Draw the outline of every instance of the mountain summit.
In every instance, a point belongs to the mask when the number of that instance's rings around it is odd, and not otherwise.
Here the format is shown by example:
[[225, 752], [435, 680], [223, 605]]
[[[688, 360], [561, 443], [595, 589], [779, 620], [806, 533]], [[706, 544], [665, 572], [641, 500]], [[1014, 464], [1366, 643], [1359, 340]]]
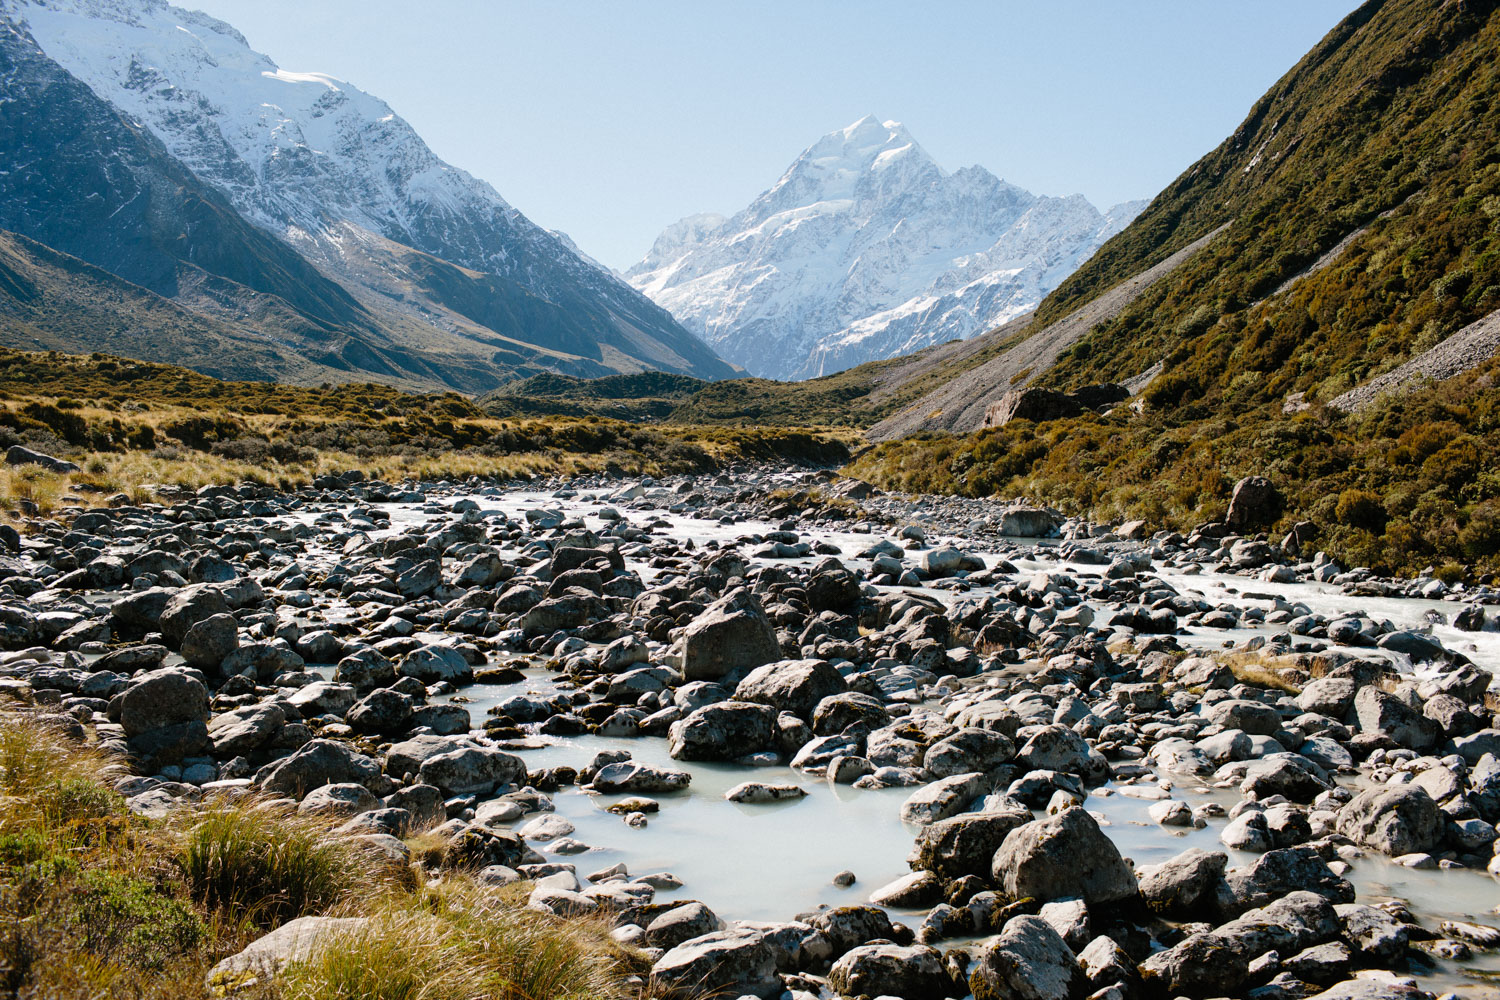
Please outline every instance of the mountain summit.
[[[0, 16], [20, 42], [32, 41], [46, 59], [163, 146], [166, 154], [225, 200], [239, 216], [286, 243], [368, 311], [357, 320], [402, 351], [438, 355], [438, 383], [485, 389], [516, 375], [551, 369], [585, 376], [659, 369], [713, 378], [734, 372], [665, 312], [577, 250], [566, 237], [543, 230], [507, 203], [490, 185], [439, 159], [413, 129], [382, 100], [324, 74], [291, 72], [251, 49], [242, 35], [225, 22], [157, 0], [0, 0]], [[12, 75], [0, 81], [0, 102], [35, 102], [43, 93]], [[0, 159], [34, 168], [54, 154], [49, 148], [0, 148]], [[115, 270], [108, 261], [80, 253], [89, 263]]]
[[1041, 198], [974, 166], [950, 174], [941, 168], [900, 123], [868, 116], [819, 139], [793, 162], [780, 179], [736, 216], [694, 215], [669, 227], [626, 278], [722, 354], [759, 375], [781, 378], [812, 377], [952, 339], [974, 336], [1030, 309], [1145, 205], [1131, 202], [1102, 215], [1082, 197]]

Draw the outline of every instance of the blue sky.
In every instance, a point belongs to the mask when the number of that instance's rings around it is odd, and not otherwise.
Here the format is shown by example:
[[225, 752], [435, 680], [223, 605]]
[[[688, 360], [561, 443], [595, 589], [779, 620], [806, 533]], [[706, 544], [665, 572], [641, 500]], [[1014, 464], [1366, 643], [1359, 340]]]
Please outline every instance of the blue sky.
[[569, 233], [582, 249], [611, 266], [624, 268], [643, 255], [660, 229], [684, 215], [711, 210], [731, 215], [775, 181], [800, 151], [822, 135], [868, 114], [899, 121], [949, 171], [976, 163], [1039, 194], [1084, 194], [1102, 208], [1127, 199], [1149, 198], [1232, 131], [1254, 100], [1357, 3], [1352, 0], [954, 0], [942, 3], [835, 0], [740, 2], [649, 0], [626, 2], [430, 0], [174, 0], [227, 20], [286, 69], [330, 73], [381, 97], [412, 124], [440, 156], [486, 180], [537, 223]]

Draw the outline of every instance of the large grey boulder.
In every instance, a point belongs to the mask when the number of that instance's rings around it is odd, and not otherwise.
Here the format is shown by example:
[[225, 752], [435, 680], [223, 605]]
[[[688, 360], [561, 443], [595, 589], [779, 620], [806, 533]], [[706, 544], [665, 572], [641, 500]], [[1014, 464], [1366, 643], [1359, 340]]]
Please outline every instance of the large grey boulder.
[[451, 684], [460, 685], [471, 683], [474, 677], [473, 668], [459, 651], [450, 647], [434, 645], [421, 647], [406, 654], [396, 665], [396, 673], [404, 677], [412, 677], [424, 684], [432, 684], [445, 681]]
[[1213, 932], [1198, 932], [1190, 935], [1176, 944], [1150, 956], [1140, 965], [1139, 970], [1148, 990], [1154, 995], [1175, 997], [1184, 995], [1213, 997], [1232, 996], [1242, 987], [1248, 974], [1248, 963], [1243, 954], [1224, 938]]
[[366, 917], [345, 917], [305, 916], [294, 919], [252, 942], [241, 951], [218, 962], [207, 974], [206, 984], [213, 995], [231, 992], [250, 982], [268, 983], [287, 963], [304, 961], [312, 957], [318, 947], [339, 936], [357, 933], [368, 922]]
[[1066, 772], [1080, 776], [1089, 784], [1099, 784], [1108, 779], [1109, 769], [1107, 761], [1089, 747], [1084, 738], [1067, 726], [1051, 723], [1033, 733], [1017, 754], [1016, 762], [1028, 770], [1045, 770]]
[[187, 629], [181, 644], [181, 655], [188, 666], [208, 671], [217, 671], [224, 660], [239, 647], [237, 622], [230, 614], [216, 614], [194, 624]]
[[669, 995], [685, 997], [713, 995], [737, 996], [752, 995], [768, 999], [780, 995], [784, 987], [777, 973], [777, 950], [762, 929], [737, 926], [694, 938], [677, 945], [656, 960], [652, 969], [653, 978]]
[[309, 792], [326, 784], [357, 783], [376, 791], [383, 791], [384, 777], [377, 761], [361, 754], [345, 744], [325, 739], [314, 739], [294, 753], [271, 763], [257, 773], [256, 781], [266, 794], [301, 799]]
[[695, 761], [725, 761], [776, 748], [776, 710], [767, 705], [732, 701], [703, 706], [672, 725], [669, 731], [669, 753], [673, 759]]
[[815, 709], [824, 698], [847, 691], [847, 683], [835, 668], [825, 660], [812, 659], [778, 661], [757, 667], [740, 682], [734, 694], [737, 700], [765, 704], [794, 714], [806, 720], [811, 720]]
[[1008, 921], [997, 938], [980, 954], [969, 979], [969, 985], [975, 1000], [1082, 1000], [1089, 992], [1088, 982], [1071, 949], [1052, 926], [1038, 916], [1017, 916]]
[[1278, 490], [1270, 480], [1261, 476], [1249, 476], [1238, 481], [1233, 489], [1225, 523], [1233, 530], [1241, 533], [1254, 529], [1269, 527], [1281, 514], [1283, 500]]
[[288, 718], [285, 708], [279, 703], [272, 701], [239, 708], [215, 716], [207, 727], [212, 742], [214, 755], [222, 759], [252, 755], [271, 742]]
[[1341, 721], [1348, 715], [1359, 687], [1353, 679], [1342, 677], [1324, 677], [1312, 681], [1304, 687], [1295, 699], [1297, 706], [1305, 711], [1320, 714]]
[[1283, 727], [1281, 715], [1271, 706], [1255, 701], [1236, 699], [1226, 699], [1207, 705], [1201, 710], [1204, 717], [1214, 724], [1230, 729], [1237, 729], [1252, 735], [1272, 735]]
[[135, 676], [121, 697], [119, 721], [128, 738], [156, 729], [191, 722], [206, 724], [210, 716], [209, 698], [206, 686], [194, 676], [175, 668], [162, 668]]
[[940, 778], [965, 773], [989, 771], [1010, 761], [1016, 754], [1015, 744], [1003, 734], [980, 728], [964, 728], [933, 743], [927, 750], [922, 759], [923, 766], [934, 776]]
[[1351, 883], [1333, 871], [1313, 847], [1299, 846], [1267, 851], [1248, 866], [1233, 869], [1225, 874], [1217, 906], [1223, 916], [1234, 917], [1253, 908], [1265, 906], [1293, 891], [1311, 892], [1332, 903], [1353, 902], [1356, 893]]
[[1353, 709], [1360, 731], [1364, 733], [1385, 736], [1401, 746], [1421, 752], [1433, 749], [1442, 738], [1441, 726], [1393, 696], [1373, 686], [1365, 686], [1358, 691], [1353, 702]]
[[1227, 855], [1222, 852], [1209, 852], [1193, 847], [1161, 864], [1146, 866], [1138, 871], [1139, 892], [1143, 900], [1152, 911], [1170, 919], [1200, 919], [1212, 912], [1227, 865]]
[[524, 761], [518, 756], [488, 747], [462, 747], [427, 758], [420, 766], [419, 775], [422, 782], [437, 787], [447, 795], [490, 794], [500, 786], [508, 784], [524, 784], [527, 772]]
[[193, 626], [217, 615], [228, 614], [232, 609], [222, 592], [216, 586], [201, 584], [181, 588], [169, 599], [160, 614], [157, 625], [171, 647], [180, 648], [187, 633]]
[[901, 806], [900, 815], [903, 822], [924, 825], [948, 818], [966, 810], [971, 802], [986, 791], [988, 786], [985, 775], [977, 772], [950, 776], [924, 785], [911, 794]]
[[1011, 831], [1033, 820], [1030, 811], [1018, 808], [1001, 811], [961, 814], [929, 824], [920, 831], [908, 861], [912, 868], [931, 871], [947, 882], [969, 874], [988, 879], [994, 855]]
[[829, 984], [841, 996], [889, 996], [912, 1000], [939, 1000], [954, 993], [952, 979], [946, 971], [942, 955], [936, 949], [923, 945], [903, 947], [893, 944], [873, 944], [857, 947], [847, 952], [835, 962], [829, 974]]
[[686, 627], [681, 640], [681, 669], [685, 679], [717, 681], [737, 672], [754, 668], [781, 659], [781, 653], [775, 630], [756, 596], [747, 588], [738, 588], [711, 605]]
[[647, 944], [657, 948], [670, 949], [684, 942], [722, 929], [724, 924], [706, 905], [696, 900], [669, 909], [657, 916], [645, 927]]
[[6, 455], [6, 464], [13, 466], [32, 464], [37, 465], [48, 471], [61, 474], [81, 472], [81, 467], [75, 463], [26, 448], [20, 445], [13, 445], [8, 448]]
[[1076, 806], [1019, 827], [1009, 833], [992, 860], [992, 879], [1011, 899], [1034, 898], [1046, 901], [1077, 896], [1092, 905], [1135, 897], [1138, 890], [1137, 877], [1089, 812]]
[[1444, 829], [1444, 815], [1426, 790], [1414, 785], [1372, 787], [1360, 793], [1340, 809], [1336, 823], [1338, 832], [1359, 843], [1393, 856], [1429, 851], [1440, 845]]

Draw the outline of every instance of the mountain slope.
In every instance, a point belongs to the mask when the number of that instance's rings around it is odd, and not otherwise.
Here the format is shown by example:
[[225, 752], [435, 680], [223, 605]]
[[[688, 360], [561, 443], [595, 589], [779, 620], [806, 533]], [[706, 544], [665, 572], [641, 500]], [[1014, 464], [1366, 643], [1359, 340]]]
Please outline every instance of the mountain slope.
[[[1317, 544], [1350, 563], [1413, 571], [1448, 558], [1494, 569], [1500, 549], [1500, 366], [1491, 329], [1500, 306], [1500, 4], [1493, 0], [1370, 0], [1336, 27], [1259, 101], [1236, 132], [1169, 186], [1140, 217], [1054, 292], [1014, 336], [1011, 350], [1102, 299], [1106, 291], [1219, 229], [1219, 235], [1028, 378], [1059, 389], [1157, 372], [1132, 406], [1065, 420], [1011, 423], [964, 437], [920, 436], [881, 445], [862, 458], [856, 470], [886, 485], [989, 494], [1025, 494], [1105, 517], [1136, 516], [1182, 529], [1222, 515], [1232, 482], [1245, 474], [1268, 475], [1287, 496], [1279, 529], [1306, 519], [1321, 533]], [[1400, 384], [1400, 397], [1368, 392], [1354, 413], [1332, 405], [1357, 386], [1385, 389], [1384, 372], [1446, 376], [1445, 381]], [[1457, 364], [1402, 366], [1440, 346], [1437, 356]], [[912, 399], [905, 412], [917, 414], [940, 397], [933, 392]]]
[[866, 118], [824, 137], [803, 153], [775, 185], [730, 220], [712, 215], [692, 216], [670, 227], [626, 277], [723, 354], [757, 374], [780, 378], [813, 377], [956, 338], [968, 338], [1027, 312], [1108, 237], [1124, 226], [1141, 206], [1132, 202], [1102, 215], [1081, 196], [1041, 199], [974, 166], [949, 175], [940, 168], [898, 123]]
[[163, 144], [167, 152], [261, 231], [273, 234], [339, 285], [342, 297], [401, 349], [453, 354], [489, 388], [513, 376], [511, 357], [487, 358], [489, 340], [522, 345], [539, 359], [555, 355], [579, 359], [558, 369], [584, 375], [661, 368], [713, 378], [734, 372], [655, 305], [579, 253], [564, 237], [541, 230], [486, 185], [440, 160], [385, 103], [331, 77], [287, 72], [249, 48], [242, 36], [220, 21], [155, 0], [0, 0], [0, 12], [14, 31], [29, 31], [47, 56]]

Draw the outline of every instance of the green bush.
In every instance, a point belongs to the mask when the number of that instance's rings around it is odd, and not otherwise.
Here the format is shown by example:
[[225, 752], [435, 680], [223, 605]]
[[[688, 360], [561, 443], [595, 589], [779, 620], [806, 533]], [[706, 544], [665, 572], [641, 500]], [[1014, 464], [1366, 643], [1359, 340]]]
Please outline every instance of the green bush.
[[1356, 489], [1347, 489], [1340, 494], [1334, 515], [1339, 523], [1378, 534], [1384, 531], [1387, 515], [1379, 497], [1368, 490]]

